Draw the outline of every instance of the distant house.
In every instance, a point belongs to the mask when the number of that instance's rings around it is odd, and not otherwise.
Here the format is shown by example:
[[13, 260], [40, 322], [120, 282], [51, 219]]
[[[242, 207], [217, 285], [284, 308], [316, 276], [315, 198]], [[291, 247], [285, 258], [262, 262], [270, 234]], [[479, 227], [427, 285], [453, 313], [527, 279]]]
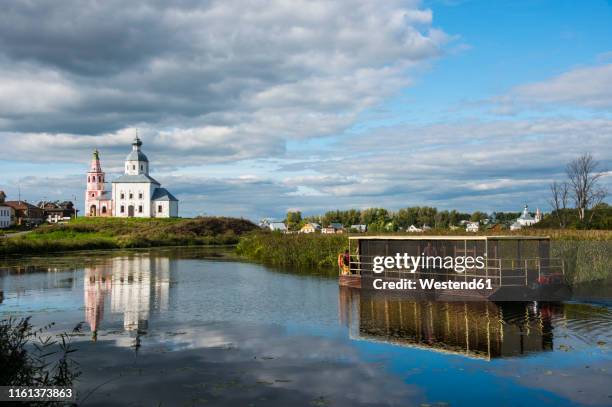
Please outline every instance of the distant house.
[[70, 218], [77, 216], [78, 210], [76, 209], [71, 201], [66, 201], [62, 202], [41, 202], [38, 206], [43, 209], [45, 218], [49, 223], [57, 223], [63, 221], [70, 220]]
[[11, 207], [14, 211], [14, 223], [20, 225], [38, 225], [44, 222], [44, 211], [40, 208], [25, 201], [6, 201], [4, 205]]
[[315, 233], [321, 230], [321, 226], [317, 223], [307, 223], [300, 229], [300, 233]]
[[406, 230], [407, 232], [412, 233], [416, 233], [423, 232], [423, 229], [419, 228], [414, 225], [410, 225]]
[[428, 231], [432, 229], [431, 227], [425, 224], [424, 226], [423, 224], [422, 231]]
[[268, 228], [272, 231], [278, 231], [282, 233], [286, 233], [288, 229], [287, 228], [286, 224], [282, 222], [271, 222], [268, 226]]
[[4, 191], [0, 191], [0, 228], [8, 228], [14, 224], [14, 215], [15, 213], [13, 208], [5, 204], [5, 200], [6, 196]]
[[344, 233], [344, 228], [343, 224], [339, 223], [331, 223], [326, 227], [321, 229], [321, 233], [325, 234], [329, 234]]
[[479, 222], [466, 222], [466, 232], [478, 232], [480, 227], [480, 226]]
[[350, 228], [351, 231], [359, 233], [363, 233], [367, 232], [367, 225], [363, 224], [357, 224], [355, 225], [351, 225]]

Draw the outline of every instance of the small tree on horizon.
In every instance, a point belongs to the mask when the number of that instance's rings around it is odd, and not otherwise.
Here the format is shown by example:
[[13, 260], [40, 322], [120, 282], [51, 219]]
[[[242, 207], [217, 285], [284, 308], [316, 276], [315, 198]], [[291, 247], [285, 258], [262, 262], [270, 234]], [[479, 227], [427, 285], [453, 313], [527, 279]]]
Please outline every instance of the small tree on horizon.
[[[581, 222], [585, 222], [586, 211], [590, 208], [594, 208], [605, 199], [607, 192], [605, 188], [598, 185], [600, 178], [604, 175], [604, 171], [599, 171], [599, 163], [595, 161], [590, 153], [585, 153], [569, 163], [566, 168], [566, 172], [568, 177], [573, 199], [578, 213], [578, 217]], [[592, 219], [594, 211], [592, 211], [589, 221]]]

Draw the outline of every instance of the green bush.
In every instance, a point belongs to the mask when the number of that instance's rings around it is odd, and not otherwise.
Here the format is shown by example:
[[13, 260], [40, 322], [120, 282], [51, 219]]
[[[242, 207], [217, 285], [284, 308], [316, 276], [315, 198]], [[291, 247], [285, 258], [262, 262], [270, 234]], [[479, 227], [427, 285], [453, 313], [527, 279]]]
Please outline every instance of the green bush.
[[[1, 386], [34, 386], [38, 387], [55, 386], [70, 387], [75, 379], [80, 375], [76, 363], [69, 358], [69, 354], [75, 351], [70, 345], [70, 335], [65, 333], [55, 337], [43, 336], [43, 332], [50, 328], [53, 324], [48, 325], [39, 329], [34, 329], [30, 322], [30, 317], [18, 320], [11, 318], [0, 321], [0, 382]], [[80, 323], [72, 332], [78, 332], [81, 328]]]

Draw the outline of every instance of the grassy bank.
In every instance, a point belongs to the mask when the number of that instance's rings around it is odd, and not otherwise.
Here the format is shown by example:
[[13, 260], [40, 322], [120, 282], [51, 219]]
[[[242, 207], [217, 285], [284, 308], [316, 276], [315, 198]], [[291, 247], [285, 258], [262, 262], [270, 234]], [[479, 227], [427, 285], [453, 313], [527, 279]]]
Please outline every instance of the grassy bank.
[[[278, 233], [256, 232], [247, 234], [241, 237], [237, 249], [238, 254], [255, 261], [278, 266], [333, 268], [337, 267], [337, 255], [348, 247], [348, 239], [346, 235], [296, 234], [283, 235]], [[612, 234], [607, 231], [588, 231], [575, 230], [571, 231], [554, 231], [557, 233], [542, 233], [538, 234], [551, 236], [551, 257], [564, 259], [567, 280], [571, 285], [598, 280], [612, 280]], [[532, 230], [524, 230], [520, 235], [535, 235]], [[437, 232], [430, 235], [439, 235], [444, 233]], [[453, 235], [466, 235], [462, 233], [453, 233]], [[427, 234], [422, 237], [426, 238]]]
[[236, 244], [243, 233], [257, 229], [256, 225], [247, 220], [221, 217], [204, 217], [191, 219], [153, 219], [81, 218], [66, 224], [41, 226], [27, 235], [0, 239], [0, 255], [47, 253], [65, 251], [101, 249], [154, 247], [159, 246]]

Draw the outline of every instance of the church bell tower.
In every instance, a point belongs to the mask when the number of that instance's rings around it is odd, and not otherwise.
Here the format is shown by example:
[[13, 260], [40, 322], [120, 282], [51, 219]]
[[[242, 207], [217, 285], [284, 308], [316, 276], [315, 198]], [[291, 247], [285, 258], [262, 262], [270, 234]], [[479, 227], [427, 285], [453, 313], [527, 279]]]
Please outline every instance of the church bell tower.
[[105, 187], [105, 173], [102, 171], [99, 156], [99, 152], [95, 150], [91, 161], [90, 168], [87, 174], [87, 188], [85, 200], [85, 212], [86, 216], [99, 216], [99, 202], [98, 198], [104, 193]]

